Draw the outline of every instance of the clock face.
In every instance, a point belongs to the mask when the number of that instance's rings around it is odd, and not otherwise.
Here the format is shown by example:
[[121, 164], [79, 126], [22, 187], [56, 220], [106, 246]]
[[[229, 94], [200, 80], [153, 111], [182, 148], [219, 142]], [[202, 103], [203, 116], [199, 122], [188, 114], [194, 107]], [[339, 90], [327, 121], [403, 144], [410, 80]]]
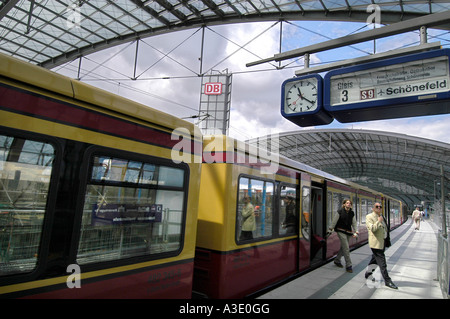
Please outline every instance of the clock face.
[[285, 87], [284, 96], [284, 113], [288, 114], [310, 112], [315, 111], [318, 106], [318, 80], [314, 77], [304, 79], [290, 82], [286, 83]]
[[330, 124], [333, 120], [333, 116], [324, 110], [323, 105], [323, 100], [322, 96], [323, 90], [323, 78], [318, 74], [310, 74], [300, 77], [296, 77], [285, 80], [281, 87], [281, 115], [288, 120], [302, 127]]

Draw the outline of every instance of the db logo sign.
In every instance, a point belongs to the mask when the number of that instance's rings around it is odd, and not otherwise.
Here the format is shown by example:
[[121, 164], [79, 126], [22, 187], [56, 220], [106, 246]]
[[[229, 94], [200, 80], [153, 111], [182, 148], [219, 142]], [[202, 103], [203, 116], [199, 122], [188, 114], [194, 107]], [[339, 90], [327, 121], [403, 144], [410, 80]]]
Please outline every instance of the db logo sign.
[[222, 83], [205, 83], [204, 94], [209, 95], [221, 95], [222, 93]]

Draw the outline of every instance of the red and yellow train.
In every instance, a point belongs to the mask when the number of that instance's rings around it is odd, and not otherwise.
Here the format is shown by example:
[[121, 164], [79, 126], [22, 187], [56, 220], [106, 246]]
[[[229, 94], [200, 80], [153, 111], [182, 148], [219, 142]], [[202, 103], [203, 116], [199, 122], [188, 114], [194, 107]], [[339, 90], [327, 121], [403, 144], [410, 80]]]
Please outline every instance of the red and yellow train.
[[[352, 198], [361, 234], [351, 245], [358, 246], [367, 242], [364, 219], [374, 201], [382, 201], [392, 229], [405, 221], [405, 206], [397, 200], [285, 158], [277, 158], [275, 172], [268, 174], [262, 168], [268, 164], [249, 150], [241, 150], [242, 144], [222, 136], [203, 138], [193, 124], [22, 61], [0, 54], [0, 298], [191, 298], [193, 292], [211, 298], [241, 298], [328, 261], [335, 255], [340, 245], [334, 234], [326, 239], [325, 232], [343, 198]], [[245, 200], [253, 205], [254, 222], [251, 230], [243, 229]], [[184, 152], [182, 162], [173, 159], [174, 149]], [[297, 217], [294, 223], [285, 217], [288, 212]]]
[[[306, 165], [281, 157], [276, 162], [278, 168], [275, 174], [265, 175], [264, 166], [274, 165], [271, 158], [256, 158], [250, 147], [248, 152], [244, 152], [234, 141], [221, 137], [212, 137], [209, 142], [206, 137], [204, 143], [204, 157], [208, 155], [208, 149], [214, 150], [214, 161], [205, 161], [202, 166], [194, 278], [194, 291], [211, 298], [242, 298], [321, 265], [333, 258], [339, 250], [340, 244], [335, 232], [327, 238], [327, 231], [331, 223], [333, 214], [340, 208], [344, 199], [353, 200], [360, 236], [352, 239], [350, 245], [354, 248], [367, 243], [368, 236], [365, 224], [365, 218], [375, 202], [382, 202], [386, 214], [390, 219], [390, 227], [395, 228], [404, 222], [406, 212], [400, 201], [328, 174]], [[252, 232], [252, 238], [242, 237], [243, 224], [246, 218], [243, 213], [246, 204], [245, 197], [250, 197], [255, 216], [255, 225]], [[297, 219], [289, 225], [289, 211], [293, 211]], [[225, 141], [222, 150], [217, 147], [222, 143], [213, 142], [218, 138]], [[209, 143], [214, 143], [216, 147], [208, 147]]]

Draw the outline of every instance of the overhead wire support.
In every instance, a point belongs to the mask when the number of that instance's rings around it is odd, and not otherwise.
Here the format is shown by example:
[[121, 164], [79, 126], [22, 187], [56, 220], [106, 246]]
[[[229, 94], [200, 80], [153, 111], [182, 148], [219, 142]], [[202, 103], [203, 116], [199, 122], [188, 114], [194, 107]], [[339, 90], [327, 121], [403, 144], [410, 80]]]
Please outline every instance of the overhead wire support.
[[140, 39], [138, 38], [137, 37], [136, 42], [135, 56], [134, 65], [134, 71], [132, 80], [136, 80], [136, 76], [137, 62], [138, 58], [139, 44]]
[[31, 0], [30, 3], [30, 8], [28, 17], [27, 26], [25, 34], [28, 34], [30, 32], [31, 26], [31, 22], [33, 10], [34, 8], [35, 0]]
[[362, 42], [367, 41], [411, 31], [416, 30], [423, 26], [430, 27], [445, 24], [450, 20], [450, 10], [448, 11], [432, 14], [425, 16], [391, 24], [390, 25], [358, 33], [312, 45], [278, 54], [276, 54], [272, 57], [252, 62], [245, 64], [249, 67], [268, 62], [281, 61], [302, 56], [306, 53], [310, 54], [346, 46]]

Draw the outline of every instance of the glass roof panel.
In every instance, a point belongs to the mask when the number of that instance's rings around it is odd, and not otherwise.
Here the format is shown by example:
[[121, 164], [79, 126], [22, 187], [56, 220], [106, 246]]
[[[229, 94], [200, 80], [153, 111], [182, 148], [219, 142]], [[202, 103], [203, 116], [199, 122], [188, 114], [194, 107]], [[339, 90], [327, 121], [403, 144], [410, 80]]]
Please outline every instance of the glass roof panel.
[[[189, 4], [200, 11], [208, 8], [205, 3], [204, 3], [200, 0], [192, 0], [188, 2], [190, 3]], [[221, 0], [219, 4], [217, 1], [216, 4], [219, 5], [220, 3], [225, 3], [222, 1]]]
[[[35, 1], [33, 6], [26, 0], [19, 1], [11, 8], [4, 5], [12, 0], [0, 0], [0, 50], [17, 56], [30, 57], [30, 61], [49, 67], [66, 62], [71, 56], [91, 52], [94, 47], [98, 50], [117, 44], [166, 32], [205, 25], [245, 21], [256, 21], [279, 20], [287, 16], [293, 20], [332, 20], [361, 21], [363, 15], [344, 14], [358, 11], [366, 14], [367, 5], [374, 3], [380, 5], [382, 10], [382, 19], [391, 15], [390, 22], [398, 18], [398, 11], [404, 20], [422, 15], [450, 10], [450, 0], [355, 0], [182, 0], [57, 0]], [[42, 56], [38, 55], [41, 50]]]
[[440, 3], [431, 3], [432, 12], [440, 12], [450, 10], [450, 4], [449, 2], [445, 3], [444, 2]]
[[221, 9], [224, 13], [233, 14], [235, 13], [235, 11], [231, 6], [225, 5], [221, 5], [220, 7], [220, 11]]
[[323, 2], [326, 8], [330, 10], [339, 8], [346, 7], [346, 5], [345, 1], [339, 0], [324, 0], [321, 2]]
[[419, 13], [428, 12], [429, 10], [429, 5], [427, 4], [409, 4], [405, 2], [404, 6], [403, 7], [405, 11], [411, 12], [415, 12]]
[[[352, 7], [361, 6], [366, 6], [366, 8], [368, 4], [367, 1], [363, 0], [349, 0], [347, 1], [351, 8]], [[346, 6], [345, 1], [342, 1], [342, 6], [344, 7]], [[376, 1], [375, 2], [376, 4]]]
[[305, 10], [324, 10], [324, 8], [320, 2], [318, 1], [303, 1], [305, 2], [301, 2], [302, 8]]
[[125, 14], [124, 13], [122, 10], [118, 10], [116, 6], [110, 5], [106, 5], [98, 9], [100, 10], [106, 14], [112, 17], [117, 19]]
[[[89, 43], [95, 43], [100, 42], [103, 38], [100, 37], [94, 33], [89, 33], [91, 34], [85, 35], [87, 36], [83, 38]], [[78, 42], [77, 46], [80, 47], [80, 44], [78, 44], [82, 42]]]
[[162, 11], [161, 14], [161, 16], [165, 18], [170, 22], [177, 22], [180, 20], [177, 17], [170, 12], [166, 11]]
[[42, 54], [49, 56], [49, 57], [54, 56], [60, 54], [61, 54], [61, 50], [58, 50], [58, 44], [56, 43], [52, 45], [52, 47], [47, 46], [45, 47], [41, 50]]
[[162, 22], [155, 18], [151, 16], [147, 19], [142, 21], [144, 22], [144, 23], [152, 28], [163, 28], [164, 26], [164, 24]]
[[191, 10], [187, 7], [183, 5], [178, 5], [174, 8], [176, 8], [176, 10], [182, 13], [187, 16], [191, 15], [193, 14]]
[[164, 7], [159, 4], [160, 3], [155, 2], [151, 1], [153, 2], [148, 3], [147, 6], [152, 9], [159, 13], [164, 10]]
[[241, 2], [245, 2], [246, 1], [244, 0], [230, 0], [230, 4], [236, 8], [242, 14], [249, 14], [246, 11], [245, 3], [242, 6]]
[[268, 6], [265, 1], [261, 0], [256, 0], [252, 1], [254, 6], [259, 10], [267, 8]]

